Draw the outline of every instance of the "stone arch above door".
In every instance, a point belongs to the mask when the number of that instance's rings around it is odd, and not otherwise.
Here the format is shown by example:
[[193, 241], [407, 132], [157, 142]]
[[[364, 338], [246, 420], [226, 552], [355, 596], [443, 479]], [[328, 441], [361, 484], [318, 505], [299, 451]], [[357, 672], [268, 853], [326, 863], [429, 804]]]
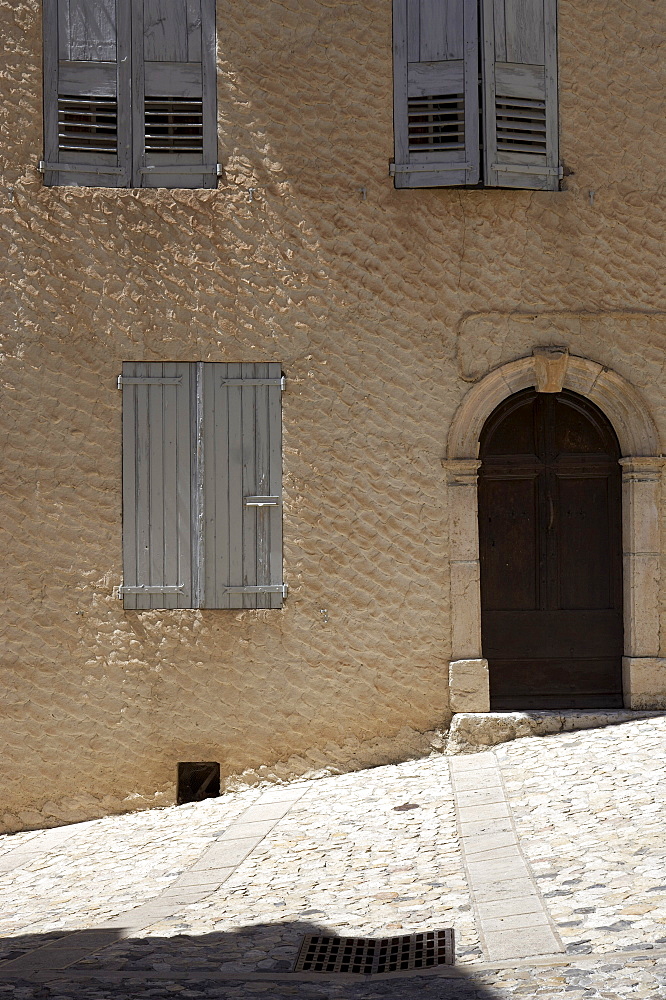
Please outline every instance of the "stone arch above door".
[[488, 668], [482, 652], [477, 497], [477, 482], [479, 438], [486, 419], [503, 400], [524, 388], [536, 387], [538, 391], [556, 392], [565, 387], [591, 400], [607, 415], [617, 434], [622, 455], [625, 655], [622, 663], [625, 706], [633, 709], [666, 708], [666, 659], [660, 658], [659, 611], [660, 583], [660, 548], [659, 503], [664, 460], [657, 428], [639, 392], [619, 374], [589, 359], [570, 355], [563, 349], [536, 348], [533, 355], [513, 361], [489, 373], [467, 393], [455, 414], [448, 437], [447, 455], [443, 460], [449, 486], [449, 517], [452, 653], [449, 670], [451, 709], [455, 711], [489, 711]]
[[525, 388], [536, 387], [541, 391], [556, 391], [567, 388], [591, 400], [603, 411], [612, 423], [619, 440], [623, 456], [649, 457], [661, 455], [661, 448], [657, 429], [644, 402], [635, 388], [619, 374], [591, 360], [576, 356], [569, 356], [564, 350], [538, 350], [532, 355], [506, 364], [488, 374], [469, 391], [456, 412], [448, 437], [447, 460], [477, 458], [480, 433], [486, 419], [503, 399]]

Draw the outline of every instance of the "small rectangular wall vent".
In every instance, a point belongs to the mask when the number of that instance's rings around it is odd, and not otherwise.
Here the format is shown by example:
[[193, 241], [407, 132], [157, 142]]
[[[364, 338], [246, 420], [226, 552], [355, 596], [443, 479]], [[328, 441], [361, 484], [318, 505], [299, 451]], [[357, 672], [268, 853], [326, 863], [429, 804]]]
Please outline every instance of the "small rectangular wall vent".
[[160, 153], [173, 153], [178, 152], [203, 153], [203, 103], [201, 99], [175, 97], [145, 97], [145, 152]]
[[178, 766], [177, 779], [177, 804], [182, 804], [201, 801], [207, 798], [220, 796], [220, 764], [216, 762], [179, 762]]
[[512, 153], [531, 153], [546, 158], [546, 109], [544, 101], [533, 99], [504, 97], [497, 95], [496, 100], [496, 114], [497, 148], [499, 152]]
[[401, 936], [378, 939], [346, 938], [318, 935], [308, 935], [304, 937], [293, 972], [354, 973], [367, 975], [429, 968], [445, 964], [453, 964], [455, 956], [454, 929], [445, 929]]
[[117, 102], [115, 98], [108, 97], [59, 95], [58, 100], [58, 147], [61, 152], [74, 151], [117, 153]]
[[444, 95], [409, 97], [408, 102], [408, 128], [409, 148], [410, 152], [429, 152], [449, 150], [465, 150], [464, 94]]

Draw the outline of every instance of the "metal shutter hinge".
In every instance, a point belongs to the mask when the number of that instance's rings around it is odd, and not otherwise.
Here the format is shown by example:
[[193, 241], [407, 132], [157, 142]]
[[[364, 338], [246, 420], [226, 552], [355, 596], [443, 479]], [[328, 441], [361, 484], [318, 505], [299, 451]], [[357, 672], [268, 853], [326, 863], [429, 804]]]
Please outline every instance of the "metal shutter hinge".
[[272, 594], [270, 593], [279, 594], [284, 598], [286, 598], [288, 590], [288, 584], [282, 584], [278, 585], [245, 586], [237, 587], [232, 586], [223, 588], [224, 594]]
[[223, 386], [236, 387], [259, 386], [279, 386], [283, 392], [286, 387], [286, 376], [278, 378], [234, 378], [222, 379], [220, 384]]
[[123, 585], [118, 588], [118, 597], [131, 594], [138, 595], [165, 594], [184, 594], [184, 585], [162, 586], [150, 586], [146, 585], [132, 586], [127, 586]]
[[119, 375], [117, 382], [118, 389], [122, 389], [124, 385], [182, 385], [182, 376], [168, 377], [146, 377], [140, 376], [136, 377]]

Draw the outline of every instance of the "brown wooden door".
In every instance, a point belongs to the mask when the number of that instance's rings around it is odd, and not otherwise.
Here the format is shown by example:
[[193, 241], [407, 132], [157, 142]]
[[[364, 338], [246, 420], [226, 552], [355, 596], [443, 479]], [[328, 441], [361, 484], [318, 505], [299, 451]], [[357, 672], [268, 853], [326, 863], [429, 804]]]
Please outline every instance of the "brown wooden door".
[[483, 655], [489, 660], [491, 707], [496, 710], [622, 706], [621, 663], [623, 649], [620, 449], [614, 432], [606, 417], [591, 402], [567, 390], [554, 395], [525, 390], [504, 401], [487, 420], [481, 438], [479, 486], [479, 513]]

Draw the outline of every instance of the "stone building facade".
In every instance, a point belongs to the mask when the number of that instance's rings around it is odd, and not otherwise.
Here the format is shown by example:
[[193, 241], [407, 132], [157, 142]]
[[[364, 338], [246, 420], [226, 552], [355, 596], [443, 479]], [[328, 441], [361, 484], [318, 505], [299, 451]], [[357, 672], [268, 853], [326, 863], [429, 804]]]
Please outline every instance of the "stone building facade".
[[[2, 831], [54, 824], [173, 802], [178, 761], [220, 761], [223, 785], [374, 765], [427, 751], [455, 711], [488, 710], [487, 668], [481, 638], [476, 490], [479, 439], [485, 420], [505, 398], [528, 387], [577, 392], [603, 410], [618, 435], [623, 478], [624, 702], [630, 708], [666, 708], [665, 596], [662, 463], [666, 426], [664, 359], [666, 307], [662, 270], [666, 143], [663, 109], [666, 55], [660, 4], [558, 0], [560, 190], [463, 187], [396, 189], [388, 167], [393, 156], [392, 17], [390, 0], [217, 0], [217, 117], [219, 184], [210, 189], [47, 186], [37, 164], [43, 159], [42, 4], [37, 0], [0, 0], [3, 39], [0, 212], [4, 279], [0, 318], [4, 485], [0, 499], [5, 555], [2, 651]], [[282, 398], [284, 575], [290, 591], [280, 609], [126, 610], [117, 594], [122, 581], [122, 394], [116, 384], [124, 362], [278, 362], [287, 380]]]

